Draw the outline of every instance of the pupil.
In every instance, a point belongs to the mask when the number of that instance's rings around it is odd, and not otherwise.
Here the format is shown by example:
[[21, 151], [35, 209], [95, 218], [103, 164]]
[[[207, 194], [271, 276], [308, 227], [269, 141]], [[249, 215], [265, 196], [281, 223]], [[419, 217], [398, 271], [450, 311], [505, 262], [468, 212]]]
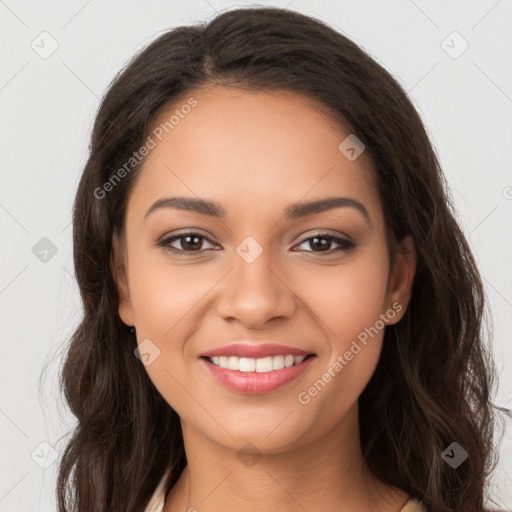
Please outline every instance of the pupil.
[[[187, 245], [193, 249], [197, 249], [197, 241], [199, 241], [199, 237], [195, 236], [185, 236], [186, 244]], [[189, 240], [192, 239], [196, 241], [196, 243], [194, 244], [189, 243]], [[200, 244], [199, 245], [200, 247]]]
[[[318, 249], [326, 248], [326, 247], [330, 242], [326, 238], [318, 237], [313, 237], [312, 239], [311, 246]], [[195, 249], [199, 249], [200, 245], [199, 240], [200, 242], [200, 237], [194, 236], [184, 236], [185, 240], [186, 240], [185, 244], [190, 248]], [[194, 240], [194, 242], [190, 242], [190, 240]]]
[[[324, 238], [320, 237], [313, 237], [311, 245], [318, 248], [325, 248], [329, 241]], [[320, 240], [320, 243], [317, 242]]]

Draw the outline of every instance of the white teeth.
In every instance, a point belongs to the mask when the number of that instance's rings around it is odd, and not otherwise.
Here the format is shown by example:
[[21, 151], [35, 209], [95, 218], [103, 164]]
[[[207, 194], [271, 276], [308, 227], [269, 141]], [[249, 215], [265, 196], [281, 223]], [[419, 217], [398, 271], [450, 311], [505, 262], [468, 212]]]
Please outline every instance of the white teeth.
[[294, 365], [298, 365], [299, 364], [304, 360], [306, 356], [302, 355], [300, 356], [295, 356], [294, 359]]
[[233, 370], [239, 370], [239, 358], [235, 356], [229, 356], [228, 359], [227, 364], [227, 368]]
[[284, 368], [285, 366], [284, 362], [285, 360], [285, 356], [280, 355], [278, 356], [274, 356], [272, 359], [273, 370], [279, 370]]
[[256, 368], [256, 360], [251, 358], [240, 358], [238, 368], [235, 368], [240, 371], [247, 372], [254, 372]]
[[278, 370], [300, 364], [304, 360], [305, 356], [279, 355], [255, 359], [256, 358], [239, 358], [235, 356], [215, 356], [210, 358], [211, 362], [220, 367], [225, 369], [236, 370], [244, 372], [253, 372], [266, 373], [274, 370]]
[[264, 358], [257, 359], [255, 360], [256, 364], [256, 372], [262, 372], [260, 373], [268, 372], [273, 370], [273, 364], [272, 357], [266, 357]]

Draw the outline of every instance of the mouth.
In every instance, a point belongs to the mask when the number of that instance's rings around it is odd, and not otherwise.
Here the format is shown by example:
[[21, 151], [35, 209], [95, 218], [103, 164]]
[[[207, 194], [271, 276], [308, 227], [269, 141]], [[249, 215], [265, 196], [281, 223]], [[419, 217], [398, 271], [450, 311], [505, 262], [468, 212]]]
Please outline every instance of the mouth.
[[256, 358], [232, 356], [200, 356], [199, 359], [209, 374], [225, 388], [237, 394], [258, 395], [269, 393], [276, 391], [302, 376], [318, 356], [312, 353], [299, 355], [295, 355], [283, 353], [272, 356]]
[[222, 369], [248, 373], [253, 372], [262, 373], [266, 373], [283, 370], [285, 368], [289, 368], [300, 364], [307, 359], [316, 356], [313, 354], [302, 355], [283, 354], [279, 355], [258, 358], [229, 356], [201, 356], [202, 359], [206, 360]]

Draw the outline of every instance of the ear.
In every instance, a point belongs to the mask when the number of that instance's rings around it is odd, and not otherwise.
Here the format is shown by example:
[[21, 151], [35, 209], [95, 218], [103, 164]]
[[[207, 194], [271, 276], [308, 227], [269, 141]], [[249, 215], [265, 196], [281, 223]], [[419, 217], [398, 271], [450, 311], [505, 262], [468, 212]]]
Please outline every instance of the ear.
[[116, 233], [113, 234], [112, 246], [110, 264], [111, 271], [117, 288], [119, 300], [118, 309], [119, 315], [122, 321], [128, 326], [133, 326], [135, 325], [133, 308], [131, 302], [127, 276], [125, 246], [125, 240]]
[[408, 234], [400, 243], [397, 248], [394, 263], [388, 283], [386, 302], [387, 307], [397, 312], [392, 319], [388, 319], [386, 323], [390, 325], [398, 323], [404, 315], [410, 299], [412, 286], [416, 268], [416, 253], [412, 237]]

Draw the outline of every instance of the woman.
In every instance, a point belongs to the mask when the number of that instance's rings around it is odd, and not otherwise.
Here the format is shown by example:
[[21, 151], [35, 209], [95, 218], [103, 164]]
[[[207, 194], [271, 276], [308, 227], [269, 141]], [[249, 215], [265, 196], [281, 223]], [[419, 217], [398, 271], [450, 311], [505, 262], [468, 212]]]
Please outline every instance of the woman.
[[484, 290], [470, 248], [455, 219], [440, 166], [418, 114], [394, 78], [351, 41], [322, 23], [302, 14], [278, 8], [252, 8], [227, 11], [206, 24], [170, 30], [144, 49], [112, 83], [97, 113], [88, 160], [77, 193], [74, 212], [74, 249], [76, 273], [84, 308], [84, 318], [74, 334], [63, 369], [63, 391], [78, 422], [61, 462], [58, 483], [59, 511], [261, 511], [265, 510], [436, 511], [482, 511], [492, 461], [493, 417], [489, 391], [494, 368], [481, 338]]

